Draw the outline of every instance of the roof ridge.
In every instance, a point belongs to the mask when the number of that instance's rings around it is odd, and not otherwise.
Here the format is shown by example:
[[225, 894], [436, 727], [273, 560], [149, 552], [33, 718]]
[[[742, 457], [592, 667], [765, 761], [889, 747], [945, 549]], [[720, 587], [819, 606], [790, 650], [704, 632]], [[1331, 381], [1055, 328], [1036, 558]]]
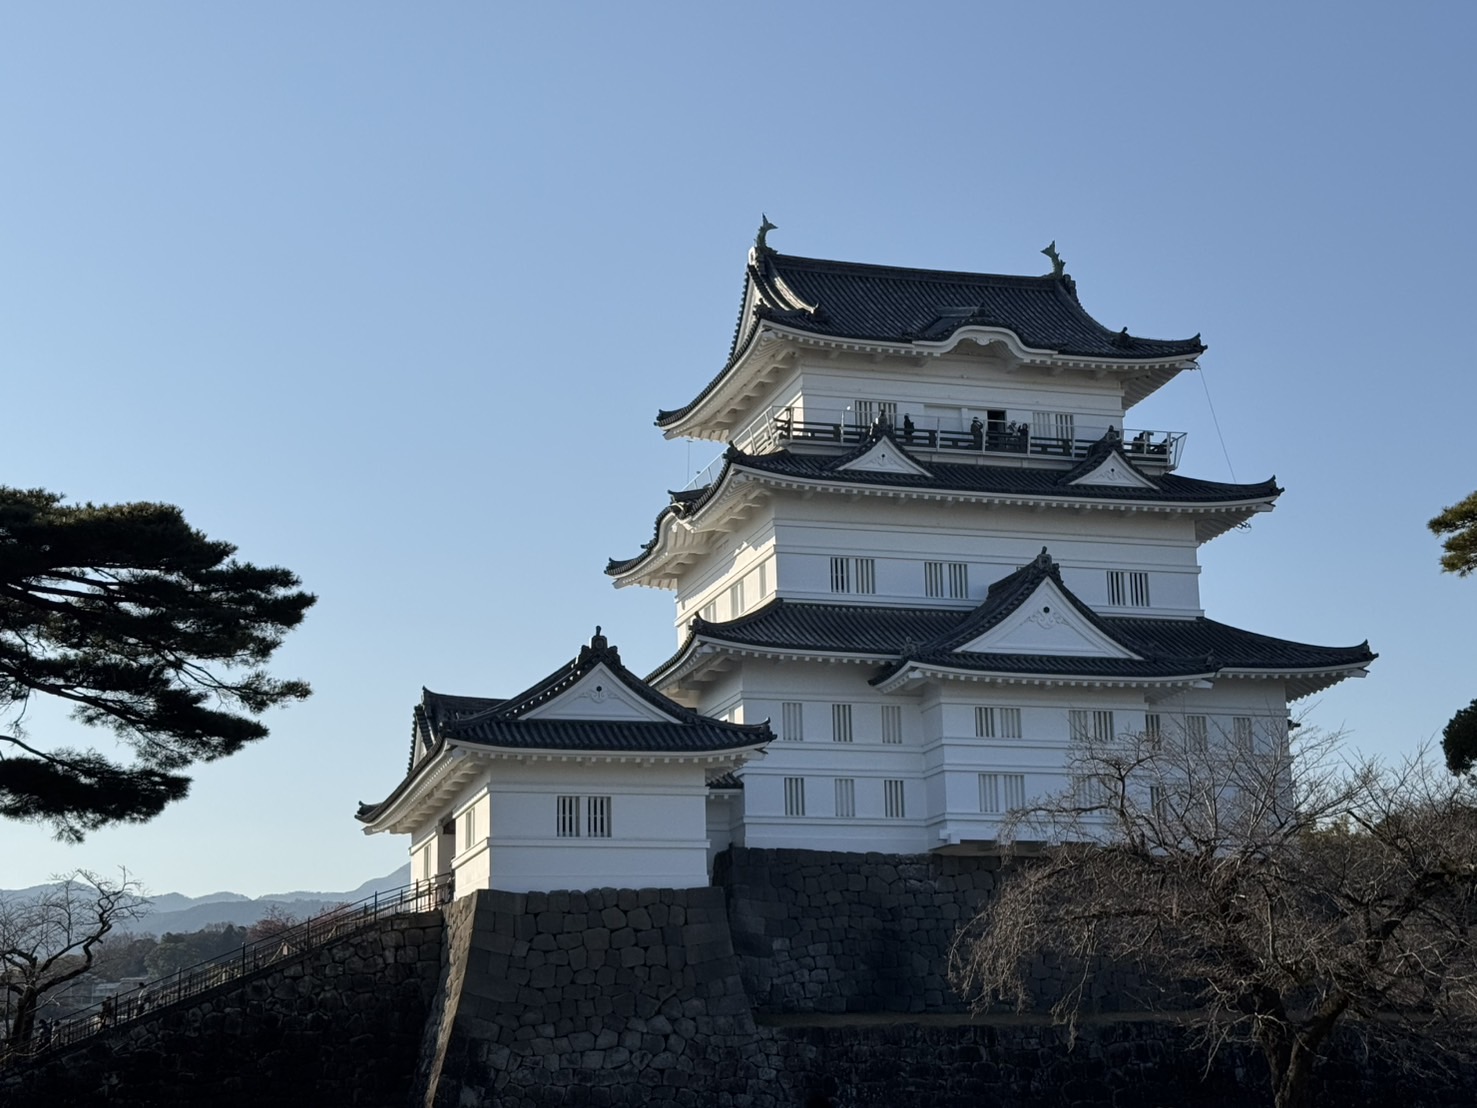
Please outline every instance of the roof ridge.
[[893, 273], [926, 280], [955, 281], [961, 278], [982, 283], [998, 281], [1047, 288], [1060, 283], [1060, 279], [1049, 275], [1010, 274], [938, 269], [817, 258], [779, 253], [769, 255], [771, 261], [778, 265], [788, 262], [811, 268], [825, 268], [835, 271], [863, 271], [873, 274]]

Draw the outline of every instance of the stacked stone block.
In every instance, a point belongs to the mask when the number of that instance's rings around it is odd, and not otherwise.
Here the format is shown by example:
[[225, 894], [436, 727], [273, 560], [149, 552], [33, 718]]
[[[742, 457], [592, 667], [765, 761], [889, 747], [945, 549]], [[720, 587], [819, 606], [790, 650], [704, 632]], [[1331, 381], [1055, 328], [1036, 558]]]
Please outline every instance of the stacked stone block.
[[440, 912], [374, 920], [349, 936], [99, 1034], [68, 1049], [46, 1054], [36, 1063], [0, 1073], [0, 1103], [10, 1108], [211, 1104], [212, 1108], [252, 1108], [259, 1105], [359, 1105], [368, 1108], [399, 1108], [406, 1100], [425, 1021], [440, 976], [442, 947]]
[[756, 1032], [730, 944], [723, 891], [711, 888], [686, 890], [614, 890], [520, 894], [484, 891], [458, 901], [448, 915], [448, 957], [440, 1007], [433, 1015], [413, 1102], [426, 1106], [485, 1104], [513, 1108], [542, 1108], [547, 1105], [731, 1104], [733, 1095], [760, 1078], [752, 1056]]

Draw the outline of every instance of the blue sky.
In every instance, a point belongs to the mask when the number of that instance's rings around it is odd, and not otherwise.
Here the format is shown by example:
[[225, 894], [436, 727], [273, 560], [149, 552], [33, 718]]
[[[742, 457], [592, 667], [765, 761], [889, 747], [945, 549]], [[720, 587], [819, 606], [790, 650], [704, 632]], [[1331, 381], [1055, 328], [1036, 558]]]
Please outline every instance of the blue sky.
[[[1431, 737], [1477, 693], [1471, 646], [1477, 583], [1440, 575], [1425, 519], [1477, 487], [1472, 455], [1474, 254], [1472, 5], [1072, 4], [193, 5], [12, 6], [0, 40], [0, 345], [7, 414], [0, 481], [97, 501], [162, 499], [254, 561], [290, 565], [322, 599], [275, 668], [315, 684], [313, 700], [269, 715], [270, 739], [200, 772], [191, 797], [152, 823], [61, 847], [40, 826], [0, 826], [0, 888], [30, 884], [66, 868], [126, 864], [156, 890], [349, 888], [402, 862], [404, 839], [360, 835], [354, 804], [384, 797], [405, 769], [410, 709], [421, 689], [507, 696], [565, 662], [599, 622], [639, 672], [675, 647], [669, 593], [610, 589], [603, 562], [637, 551], [665, 497], [715, 452], [664, 441], [650, 423], [656, 409], [684, 404], [722, 363], [737, 310], [744, 254], [764, 210], [782, 252], [882, 263], [998, 272], [1045, 273], [1040, 247], [1055, 239], [1089, 311], [1115, 330], [1208, 341], [1203, 376], [1185, 375], [1135, 410], [1129, 423], [1190, 432], [1182, 473], [1253, 482], [1274, 474], [1287, 490], [1276, 512], [1203, 548], [1202, 601], [1213, 618], [1325, 645], [1369, 641], [1382, 656], [1369, 676], [1318, 697], [1311, 718], [1367, 750], [1397, 756]], [[36, 737], [64, 734], [65, 715], [37, 708], [27, 722]]]

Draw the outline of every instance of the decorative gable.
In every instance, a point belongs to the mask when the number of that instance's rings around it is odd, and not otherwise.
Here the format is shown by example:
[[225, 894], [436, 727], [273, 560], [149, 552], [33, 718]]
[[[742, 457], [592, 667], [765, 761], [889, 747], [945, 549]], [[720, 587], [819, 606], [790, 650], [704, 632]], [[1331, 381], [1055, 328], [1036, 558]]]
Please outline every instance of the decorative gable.
[[1111, 486], [1140, 489], [1157, 489], [1156, 485], [1137, 470], [1117, 451], [1110, 451], [1095, 467], [1066, 483], [1073, 485], [1086, 485]]
[[923, 477], [933, 476], [930, 472], [907, 456], [890, 438], [884, 435], [858, 456], [836, 467], [837, 471], [860, 471], [894, 473]]
[[1099, 630], [1070, 601], [1054, 580], [1048, 577], [1042, 580], [1029, 597], [998, 623], [976, 638], [955, 648], [955, 652], [976, 653], [1083, 656], [1134, 659], [1139, 657]]
[[522, 714], [521, 719], [601, 721], [680, 722], [675, 718], [634, 694], [602, 661], [546, 703]]

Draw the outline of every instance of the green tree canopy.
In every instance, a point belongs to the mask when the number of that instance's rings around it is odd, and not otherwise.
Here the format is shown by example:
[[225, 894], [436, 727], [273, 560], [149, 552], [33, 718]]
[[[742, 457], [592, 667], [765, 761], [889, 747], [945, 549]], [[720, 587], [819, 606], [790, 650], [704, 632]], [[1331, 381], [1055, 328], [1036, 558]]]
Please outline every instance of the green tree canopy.
[[1477, 699], [1466, 707], [1456, 712], [1443, 730], [1442, 746], [1448, 767], [1453, 774], [1464, 774], [1470, 772], [1477, 761]]
[[[223, 757], [268, 734], [256, 714], [310, 694], [306, 682], [271, 677], [262, 667], [315, 600], [289, 570], [236, 561], [234, 545], [209, 538], [188, 525], [177, 507], [156, 503], [66, 504], [58, 493], [0, 487], [0, 716], [8, 725], [0, 729], [0, 817], [50, 823], [63, 840], [79, 841], [87, 832], [112, 823], [147, 821], [188, 791], [190, 765]], [[112, 729], [130, 753], [121, 757], [34, 741], [20, 726], [30, 696], [41, 692], [73, 703], [75, 719]]]
[[1428, 522], [1428, 526], [1435, 535], [1444, 537], [1442, 544], [1445, 552], [1440, 559], [1442, 570], [1466, 577], [1477, 569], [1477, 491], [1446, 509]]

